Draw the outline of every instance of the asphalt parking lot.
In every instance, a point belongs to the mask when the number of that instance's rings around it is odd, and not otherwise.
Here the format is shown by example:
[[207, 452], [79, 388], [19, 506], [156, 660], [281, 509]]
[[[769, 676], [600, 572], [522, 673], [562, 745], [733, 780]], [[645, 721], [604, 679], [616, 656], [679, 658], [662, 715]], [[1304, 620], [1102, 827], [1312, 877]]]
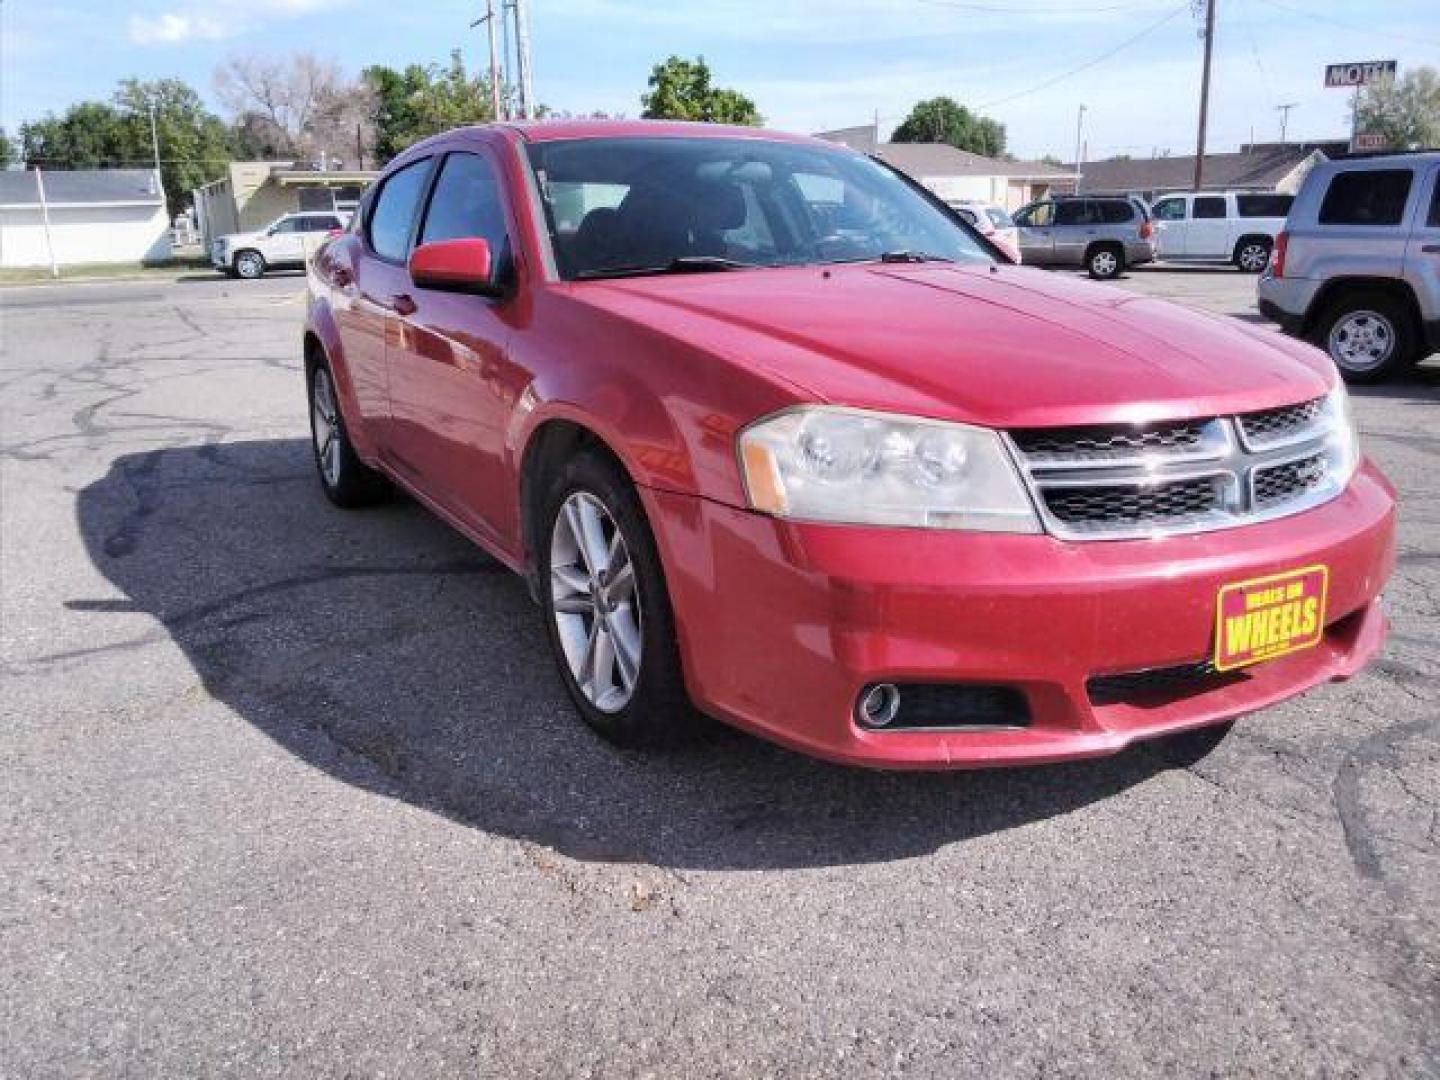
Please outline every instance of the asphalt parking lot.
[[[145, 1076], [1440, 1076], [1440, 432], [1440, 363], [1356, 398], [1366, 446], [1399, 487], [1403, 504], [1399, 565], [1386, 597], [1394, 629], [1383, 659], [1361, 676], [1240, 721], [1226, 737], [1150, 744], [1108, 760], [1039, 770], [892, 776], [831, 767], [726, 731], [661, 753], [621, 753], [596, 740], [572, 716], [522, 584], [409, 501], [350, 515], [330, 508], [312, 476], [298, 357], [299, 277], [244, 283], [198, 276], [190, 281], [0, 289], [4, 347], [0, 530], [4, 678], [0, 837], [0, 1076]], [[1234, 271], [1133, 272], [1121, 286], [1253, 320], [1253, 280]]]

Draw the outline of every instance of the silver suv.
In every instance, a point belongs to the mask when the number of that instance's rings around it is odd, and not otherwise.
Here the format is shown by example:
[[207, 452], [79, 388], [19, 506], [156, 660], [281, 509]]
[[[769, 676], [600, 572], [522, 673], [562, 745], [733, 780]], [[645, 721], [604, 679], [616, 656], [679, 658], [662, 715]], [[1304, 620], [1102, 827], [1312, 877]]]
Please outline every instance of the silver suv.
[[1043, 266], [1084, 266], [1094, 278], [1115, 278], [1128, 266], [1151, 262], [1155, 259], [1154, 226], [1148, 213], [1138, 201], [1126, 197], [1068, 196], [1031, 203], [1015, 213], [1012, 218], [1019, 231], [1019, 246], [1025, 263]]
[[1323, 162], [1310, 171], [1276, 240], [1270, 265], [1258, 282], [1259, 310], [1287, 330], [1326, 349], [1348, 382], [1379, 382], [1440, 348], [1440, 151]]

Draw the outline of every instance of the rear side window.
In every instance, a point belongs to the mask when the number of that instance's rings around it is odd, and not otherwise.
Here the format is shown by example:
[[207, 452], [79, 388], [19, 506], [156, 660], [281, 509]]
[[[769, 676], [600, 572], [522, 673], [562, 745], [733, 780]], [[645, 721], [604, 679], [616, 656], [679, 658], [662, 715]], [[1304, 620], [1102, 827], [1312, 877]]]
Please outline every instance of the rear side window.
[[1084, 200], [1069, 200], [1057, 203], [1054, 223], [1058, 226], [1071, 226], [1091, 223], [1093, 219], [1089, 208], [1091, 204]]
[[1236, 200], [1239, 216], [1248, 218], [1263, 217], [1283, 218], [1287, 216], [1294, 197], [1287, 194], [1238, 194]]
[[494, 258], [498, 259], [504, 250], [507, 232], [497, 177], [486, 158], [470, 153], [451, 153], [445, 160], [427, 212], [421, 236], [421, 243], [460, 238], [484, 238], [489, 244]]
[[404, 167], [390, 176], [380, 190], [369, 223], [369, 240], [371, 248], [381, 257], [393, 261], [404, 261], [408, 253], [411, 229], [429, 170], [430, 160], [426, 159]]
[[1427, 227], [1440, 227], [1440, 174], [1437, 174], [1434, 183], [1434, 189], [1427, 219]]
[[1401, 222], [1413, 175], [1410, 169], [1364, 170], [1338, 173], [1333, 177], [1320, 209], [1318, 219], [1321, 224], [1397, 225]]
[[1131, 221], [1135, 214], [1135, 208], [1128, 201], [1113, 200], [1091, 204], [1098, 213], [1099, 221], [1109, 224], [1116, 224]]
[[326, 232], [339, 229], [341, 226], [338, 217], [328, 216], [312, 216], [304, 219], [303, 230], [307, 232]]
[[1193, 200], [1193, 218], [1198, 219], [1222, 219], [1226, 217], [1226, 202], [1224, 197], [1198, 197]]

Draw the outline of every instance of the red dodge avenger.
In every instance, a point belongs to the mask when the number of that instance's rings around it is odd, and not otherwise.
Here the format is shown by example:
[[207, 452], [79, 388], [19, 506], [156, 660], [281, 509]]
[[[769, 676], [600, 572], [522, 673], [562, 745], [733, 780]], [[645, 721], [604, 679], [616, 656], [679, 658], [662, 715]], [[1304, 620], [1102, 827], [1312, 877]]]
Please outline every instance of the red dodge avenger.
[[406, 150], [369, 191], [349, 228], [313, 260], [304, 349], [315, 455], [324, 492], [342, 508], [371, 503], [395, 483], [532, 583], [563, 680], [581, 716], [605, 737], [628, 744], [663, 734], [699, 710], [791, 747], [832, 760], [883, 767], [943, 768], [1055, 761], [1111, 753], [1134, 741], [1224, 721], [1357, 671], [1380, 647], [1386, 630], [1378, 596], [1393, 566], [1394, 489], [1359, 452], [1344, 388], [1324, 353], [1275, 333], [1013, 263], [910, 179], [846, 147], [749, 129], [648, 122], [558, 123], [456, 129]]

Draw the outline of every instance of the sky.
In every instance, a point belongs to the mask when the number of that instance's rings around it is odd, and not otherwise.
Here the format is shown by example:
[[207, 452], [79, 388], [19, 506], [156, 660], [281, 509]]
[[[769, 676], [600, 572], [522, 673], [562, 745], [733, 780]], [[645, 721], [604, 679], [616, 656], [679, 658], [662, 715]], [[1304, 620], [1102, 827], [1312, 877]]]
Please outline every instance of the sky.
[[[944, 93], [1005, 123], [1012, 155], [1074, 158], [1078, 106], [1083, 105], [1086, 158], [1193, 152], [1201, 65], [1200, 21], [1186, 0], [529, 0], [536, 99], [557, 110], [637, 115], [650, 67], [670, 54], [705, 56], [717, 82], [754, 98], [769, 128], [806, 132], [864, 124], [878, 116], [885, 134], [920, 100]], [[354, 72], [371, 63], [443, 62], [456, 46], [475, 67], [487, 62], [482, 31], [468, 28], [483, 0], [0, 0], [0, 122], [7, 131], [80, 100], [107, 99], [120, 78], [182, 77], [213, 104], [212, 71], [229, 54], [310, 50]], [[1218, 0], [1209, 146], [1213, 150], [1279, 138], [1280, 104], [1291, 103], [1288, 133], [1291, 140], [1347, 136], [1349, 93], [1322, 86], [1325, 63], [1395, 58], [1402, 71], [1421, 63], [1440, 64], [1440, 0]]]

